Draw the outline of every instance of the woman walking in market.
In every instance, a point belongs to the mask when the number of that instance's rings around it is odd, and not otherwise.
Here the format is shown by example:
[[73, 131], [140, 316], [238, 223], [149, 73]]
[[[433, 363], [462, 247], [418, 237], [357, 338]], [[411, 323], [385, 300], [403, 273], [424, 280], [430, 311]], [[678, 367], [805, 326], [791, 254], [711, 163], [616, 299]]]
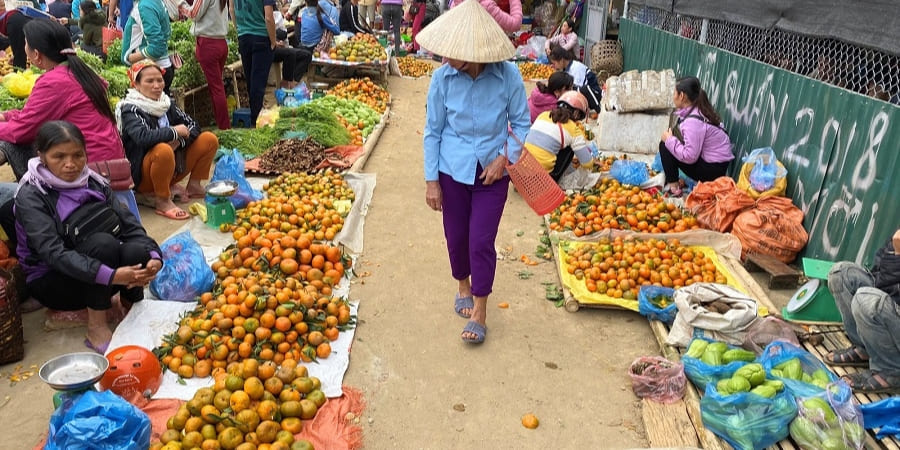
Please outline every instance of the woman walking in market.
[[530, 124], [524, 85], [520, 73], [514, 64], [504, 61], [515, 55], [515, 50], [499, 26], [476, 0], [468, 0], [435, 20], [418, 35], [419, 46], [449, 59], [447, 63], [434, 72], [428, 93], [424, 145], [424, 169], [426, 185], [426, 203], [431, 209], [442, 212], [444, 231], [447, 243], [452, 275], [457, 282], [454, 308], [457, 314], [469, 320], [460, 336], [466, 343], [482, 343], [486, 335], [486, 303], [492, 289], [496, 267], [495, 240], [508, 192], [509, 177], [505, 172], [506, 165], [517, 160]]
[[679, 169], [696, 181], [711, 181], [727, 174], [729, 163], [734, 159], [730, 138], [722, 126], [720, 117], [709, 101], [705, 91], [701, 88], [699, 80], [695, 77], [686, 77], [677, 80], [674, 96], [674, 104], [677, 109], [676, 113], [678, 117], [677, 127], [680, 132], [680, 137], [674, 135], [672, 129], [668, 129], [663, 133], [659, 147], [660, 158], [665, 174], [665, 191], [676, 198], [682, 194], [678, 177]]
[[250, 122], [254, 128], [263, 105], [269, 72], [274, 58], [274, 50], [277, 45], [276, 29], [274, 16], [275, 0], [234, 0], [232, 11], [238, 34], [238, 45], [242, 63], [244, 75], [247, 81], [251, 115]]
[[181, 13], [186, 17], [193, 19], [191, 32], [196, 38], [195, 55], [207, 81], [217, 128], [221, 130], [230, 129], [230, 120], [227, 105], [223, 78], [224, 68], [228, 53], [228, 48], [226, 37], [228, 30], [228, 19], [227, 14], [228, 0], [194, 0], [193, 5], [182, 4]]

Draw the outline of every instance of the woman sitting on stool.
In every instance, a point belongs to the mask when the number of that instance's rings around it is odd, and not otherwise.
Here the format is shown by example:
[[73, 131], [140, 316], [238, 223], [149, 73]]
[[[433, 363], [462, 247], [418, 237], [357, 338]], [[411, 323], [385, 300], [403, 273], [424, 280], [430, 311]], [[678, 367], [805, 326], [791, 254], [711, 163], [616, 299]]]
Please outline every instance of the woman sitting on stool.
[[677, 126], [681, 134], [681, 138], [674, 135], [672, 129], [667, 129], [663, 134], [659, 149], [660, 158], [664, 170], [666, 182], [665, 190], [672, 196], [680, 196], [682, 192], [679, 186], [678, 173], [679, 169], [695, 181], [712, 181], [726, 174], [729, 163], [734, 159], [729, 136], [722, 126], [720, 117], [710, 103], [706, 94], [696, 77], [685, 77], [677, 81], [674, 96], [674, 102], [678, 119]]
[[[88, 309], [88, 327], [85, 346], [104, 354], [112, 335], [107, 323], [106, 310], [111, 309], [111, 297], [118, 292], [125, 308], [143, 299], [143, 289], [156, 275], [162, 266], [161, 252], [156, 242], [148, 236], [133, 214], [115, 199], [105, 178], [89, 169], [86, 164], [85, 140], [80, 130], [67, 121], [49, 121], [40, 128], [34, 144], [38, 156], [29, 160], [27, 173], [22, 178], [15, 199], [17, 250], [26, 277], [28, 292], [47, 308], [62, 310]], [[108, 220], [94, 221], [88, 218], [99, 216]], [[78, 225], [80, 233], [68, 232]]]

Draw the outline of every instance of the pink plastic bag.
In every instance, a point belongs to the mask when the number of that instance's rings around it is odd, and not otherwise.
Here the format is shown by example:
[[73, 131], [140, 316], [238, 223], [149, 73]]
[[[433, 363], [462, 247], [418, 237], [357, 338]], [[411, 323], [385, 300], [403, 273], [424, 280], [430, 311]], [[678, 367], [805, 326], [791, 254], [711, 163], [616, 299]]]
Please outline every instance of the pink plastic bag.
[[674, 403], [682, 398], [685, 391], [686, 379], [682, 364], [670, 361], [660, 356], [647, 356], [636, 359], [631, 365], [629, 371], [632, 382], [633, 391], [640, 398], [647, 398], [662, 403]]

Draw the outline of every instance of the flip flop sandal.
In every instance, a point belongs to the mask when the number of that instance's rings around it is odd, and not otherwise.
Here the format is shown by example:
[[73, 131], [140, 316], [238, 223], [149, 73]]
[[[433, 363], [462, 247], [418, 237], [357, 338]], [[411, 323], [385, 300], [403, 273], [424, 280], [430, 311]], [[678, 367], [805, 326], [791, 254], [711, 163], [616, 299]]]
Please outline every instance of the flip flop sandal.
[[856, 347], [847, 348], [836, 350], [824, 356], [824, 360], [828, 365], [839, 367], [868, 367], [869, 365], [868, 355], [864, 356], [864, 352], [860, 349]]
[[469, 332], [475, 335], [475, 338], [470, 338], [462, 337], [462, 340], [467, 343], [474, 344], [480, 344], [484, 342], [486, 335], [487, 330], [485, 326], [481, 324], [474, 321], [469, 321], [463, 329], [463, 333]]
[[454, 310], [459, 316], [467, 319], [471, 317], [471, 311], [467, 316], [462, 312], [465, 308], [470, 310], [474, 309], [474, 301], [472, 296], [462, 297], [461, 298], [457, 292], [455, 299], [455, 303]]
[[102, 345], [96, 345], [91, 342], [88, 338], [84, 338], [84, 345], [91, 350], [96, 352], [102, 355], [106, 353], [110, 342], [108, 342]]
[[186, 220], [190, 218], [190, 214], [178, 207], [174, 207], [166, 211], [155, 210], [156, 215], [157, 214], [173, 220]]
[[871, 394], [900, 394], [900, 376], [890, 376], [874, 371], [866, 371], [845, 375], [840, 378], [850, 385], [853, 392]]

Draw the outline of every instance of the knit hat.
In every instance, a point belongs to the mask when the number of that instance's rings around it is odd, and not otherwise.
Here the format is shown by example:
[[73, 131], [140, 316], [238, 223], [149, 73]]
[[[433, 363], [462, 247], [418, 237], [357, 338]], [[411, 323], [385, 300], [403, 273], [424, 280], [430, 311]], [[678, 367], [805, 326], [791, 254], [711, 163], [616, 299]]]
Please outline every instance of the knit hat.
[[515, 56], [515, 49], [507, 36], [490, 14], [481, 6], [478, 0], [465, 0], [442, 15], [425, 27], [416, 37], [417, 44], [428, 51], [447, 58], [474, 63], [489, 63], [507, 60]]

